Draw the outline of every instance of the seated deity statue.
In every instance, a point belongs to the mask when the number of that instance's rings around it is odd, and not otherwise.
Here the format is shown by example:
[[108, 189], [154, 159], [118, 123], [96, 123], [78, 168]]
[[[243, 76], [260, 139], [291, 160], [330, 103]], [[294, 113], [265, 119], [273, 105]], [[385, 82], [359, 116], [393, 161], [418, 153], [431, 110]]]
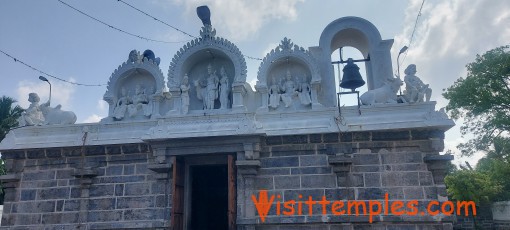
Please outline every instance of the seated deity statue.
[[311, 103], [311, 96], [310, 98], [311, 89], [310, 85], [307, 83], [306, 78], [307, 77], [303, 76], [301, 84], [299, 86], [299, 90], [298, 88], [299, 94], [298, 96], [300, 100], [302, 105], [310, 105]]
[[135, 94], [131, 101], [133, 103], [128, 105], [128, 112], [131, 118], [137, 115], [138, 111], [142, 111], [144, 116], [150, 116], [152, 112], [152, 108], [149, 105], [149, 101], [148, 97], [145, 93], [145, 90], [140, 86], [142, 85], [137, 84], [135, 88]]
[[297, 94], [296, 89], [297, 91], [297, 87], [295, 83], [292, 79], [291, 72], [288, 70], [287, 69], [286, 78], [282, 85], [281, 83], [280, 89], [283, 93], [282, 95], [281, 93], [281, 98], [285, 105], [285, 107], [290, 107], [291, 103], [292, 105], [293, 96], [294, 98]]
[[406, 85], [406, 89], [404, 93], [404, 97], [408, 103], [418, 102], [424, 102], [424, 96], [426, 102], [430, 101], [432, 90], [430, 89], [428, 84], [424, 84], [416, 75], [416, 65], [412, 64], [406, 68], [404, 72], [405, 74], [404, 81]]
[[273, 76], [271, 85], [269, 88], [269, 107], [275, 109], [279, 106], [281, 98], [280, 91], [280, 89], [276, 82], [275, 78]]
[[229, 80], [226, 73], [224, 68], [222, 67], [220, 70], [220, 77], [221, 75], [219, 90], [220, 108], [223, 109], [227, 109], [229, 104], [229, 92], [230, 94]]
[[31, 102], [30, 106], [22, 113], [20, 119], [19, 117], [18, 122], [19, 126], [28, 126], [41, 125], [45, 124], [45, 119], [43, 114], [42, 107], [49, 107], [49, 102], [39, 105], [40, 99], [37, 93], [29, 93], [29, 96], [28, 101]]
[[122, 120], [124, 117], [128, 108], [128, 105], [131, 104], [130, 98], [127, 95], [127, 90], [123, 87], [122, 86], [121, 92], [121, 96], [117, 101], [116, 105], [113, 112], [113, 116], [114, 120]]

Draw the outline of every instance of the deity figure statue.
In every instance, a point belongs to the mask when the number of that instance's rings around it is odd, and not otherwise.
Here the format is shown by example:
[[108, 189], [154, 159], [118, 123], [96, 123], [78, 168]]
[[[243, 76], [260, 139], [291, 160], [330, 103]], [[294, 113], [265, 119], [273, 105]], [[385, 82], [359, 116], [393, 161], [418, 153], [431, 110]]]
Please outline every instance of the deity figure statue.
[[224, 67], [221, 67], [220, 72], [221, 79], [220, 80], [219, 96], [221, 109], [227, 109], [229, 104], [229, 92], [230, 94], [229, 80], [225, 71]]
[[122, 86], [121, 92], [121, 96], [117, 101], [115, 109], [114, 107], [113, 116], [114, 120], [122, 120], [124, 117], [127, 110], [128, 106], [131, 102], [128, 96], [127, 95], [127, 90], [123, 87]]
[[186, 114], [188, 113], [189, 105], [189, 92], [190, 88], [188, 75], [186, 73], [183, 78], [182, 82], [180, 86], [181, 96], [181, 110], [182, 114]]
[[132, 104], [128, 105], [128, 111], [130, 116], [132, 117], [137, 115], [138, 111], [143, 111], [143, 114], [147, 117], [151, 115], [152, 111], [151, 112], [152, 109], [149, 105], [149, 101], [148, 97], [145, 93], [145, 90], [144, 90], [139, 83], [135, 87], [135, 94], [132, 99]]
[[430, 89], [428, 84], [424, 84], [416, 75], [416, 64], [410, 64], [404, 71], [405, 74], [404, 81], [406, 84], [406, 89], [404, 93], [404, 96], [407, 101], [411, 103], [416, 102], [424, 102], [424, 95], [426, 102], [430, 101], [432, 90]]
[[269, 107], [275, 109], [279, 106], [281, 97], [280, 93], [280, 89], [278, 85], [277, 85], [274, 77], [273, 75], [271, 87], [270, 85], [269, 90]]
[[311, 96], [310, 98], [311, 89], [310, 85], [307, 83], [306, 78], [304, 75], [302, 78], [302, 81], [298, 88], [299, 94], [298, 96], [300, 100], [302, 105], [310, 105], [311, 103]]
[[281, 93], [281, 98], [285, 105], [285, 107], [289, 107], [292, 103], [293, 97], [297, 95], [297, 91], [296, 93], [297, 88], [295, 83], [292, 79], [291, 73], [288, 69], [286, 75], [286, 80], [280, 85], [280, 89], [283, 93], [282, 95]]
[[208, 68], [208, 76], [205, 84], [205, 86], [203, 82], [195, 81], [195, 85], [198, 99], [203, 101], [203, 108], [209, 110], [214, 109], [214, 103], [215, 101], [218, 97], [218, 93], [219, 79], [215, 72], [212, 68], [211, 64], [209, 64], [207, 68]]
[[30, 106], [23, 112], [22, 112], [21, 116], [18, 120], [19, 126], [28, 126], [41, 125], [45, 124], [45, 119], [43, 114], [42, 107], [49, 107], [50, 103], [49, 101], [40, 105], [39, 106], [40, 99], [37, 93], [29, 93], [29, 96], [28, 101], [31, 102]]

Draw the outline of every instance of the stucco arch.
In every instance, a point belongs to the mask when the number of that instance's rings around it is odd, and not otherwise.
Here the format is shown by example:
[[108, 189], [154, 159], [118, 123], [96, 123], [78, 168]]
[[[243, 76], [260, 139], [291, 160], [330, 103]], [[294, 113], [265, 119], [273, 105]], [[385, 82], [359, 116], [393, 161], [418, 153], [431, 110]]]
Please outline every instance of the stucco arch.
[[323, 74], [323, 88], [326, 93], [321, 94], [324, 97], [332, 97], [335, 99], [323, 98], [328, 101], [327, 105], [333, 105], [336, 100], [335, 92], [336, 88], [333, 70], [331, 66], [331, 55], [336, 49], [346, 46], [350, 46], [359, 50], [365, 58], [370, 57], [370, 61], [365, 63], [366, 67], [367, 85], [369, 90], [377, 88], [383, 85], [385, 78], [392, 78], [392, 67], [390, 51], [393, 41], [392, 39], [388, 40], [382, 40], [379, 32], [373, 24], [362, 18], [350, 16], [337, 19], [326, 26], [320, 37], [319, 46], [321, 52], [319, 60], [321, 67], [325, 71]]

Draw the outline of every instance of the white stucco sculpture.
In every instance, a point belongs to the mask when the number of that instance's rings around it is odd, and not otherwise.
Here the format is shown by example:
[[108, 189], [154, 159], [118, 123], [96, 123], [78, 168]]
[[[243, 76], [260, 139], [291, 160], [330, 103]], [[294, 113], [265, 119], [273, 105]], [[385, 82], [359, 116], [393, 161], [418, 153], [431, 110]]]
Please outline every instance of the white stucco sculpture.
[[220, 80], [219, 94], [220, 104], [220, 108], [223, 109], [228, 109], [229, 105], [229, 99], [230, 87], [229, 80], [225, 71], [224, 67], [221, 67], [220, 72], [221, 79]]
[[210, 63], [207, 68], [208, 70], [208, 75], [204, 85], [204, 81], [200, 81], [196, 80], [194, 84], [196, 88], [197, 96], [198, 99], [203, 101], [203, 109], [208, 110], [214, 109], [215, 100], [218, 98], [218, 93], [219, 79], [212, 67]]
[[117, 101], [115, 109], [114, 107], [113, 116], [114, 120], [122, 120], [124, 117], [127, 111], [128, 105], [131, 104], [130, 98], [129, 98], [127, 94], [127, 90], [123, 87], [122, 86], [121, 92], [121, 96]]
[[139, 84], [138, 83], [135, 87], [135, 94], [132, 99], [132, 103], [128, 105], [128, 112], [130, 117], [136, 116], [138, 113], [138, 111], [142, 111], [143, 115], [148, 117], [150, 116], [152, 112], [152, 108], [149, 102], [149, 98], [148, 97], [145, 93], [145, 89]]
[[70, 111], [65, 111], [61, 110], [61, 105], [57, 105], [55, 108], [51, 108], [49, 101], [40, 105], [39, 106], [40, 99], [37, 93], [30, 93], [28, 101], [31, 102], [30, 106], [23, 112], [21, 116], [18, 120], [19, 126], [49, 125], [58, 124], [74, 124], [77, 119], [76, 115]]
[[280, 88], [277, 84], [275, 77], [273, 76], [271, 80], [272, 80], [271, 84], [269, 88], [269, 101], [268, 106], [273, 109], [275, 109], [279, 106], [281, 98], [280, 89]]
[[282, 79], [281, 90], [284, 94], [281, 94], [281, 98], [285, 105], [285, 107], [289, 107], [292, 103], [293, 99], [293, 97], [297, 96], [297, 88], [296, 83], [292, 80], [292, 76], [289, 70], [287, 70], [285, 80]]
[[363, 105], [369, 105], [385, 103], [397, 103], [397, 93], [401, 85], [403, 84], [401, 79], [397, 77], [398, 78], [393, 78], [387, 79], [383, 86], [366, 92], [360, 96], [360, 100]]
[[189, 100], [189, 93], [190, 87], [189, 82], [189, 78], [187, 74], [185, 74], [181, 83], [180, 89], [181, 91], [181, 112], [182, 114], [186, 114], [188, 113], [190, 101]]
[[424, 96], [426, 103], [430, 101], [432, 90], [430, 89], [428, 84], [425, 84], [415, 75], [417, 71], [415, 64], [410, 64], [404, 71], [405, 74], [404, 81], [406, 84], [406, 89], [404, 92], [404, 98], [407, 102], [411, 103], [416, 102], [424, 102]]
[[311, 88], [307, 81], [305, 76], [302, 77], [302, 82], [300, 83], [298, 91], [299, 91], [299, 95], [298, 95], [302, 105], [309, 105], [312, 103], [311, 100], [310, 94], [311, 92]]

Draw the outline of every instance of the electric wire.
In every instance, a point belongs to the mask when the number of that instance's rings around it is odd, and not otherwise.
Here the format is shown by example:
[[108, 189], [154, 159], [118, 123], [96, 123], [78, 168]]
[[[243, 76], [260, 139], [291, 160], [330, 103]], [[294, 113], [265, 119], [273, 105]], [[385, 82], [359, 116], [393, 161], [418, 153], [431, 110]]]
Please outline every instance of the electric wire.
[[82, 86], [105, 86], [105, 84], [86, 84], [74, 82], [69, 81], [62, 78], [57, 77], [53, 75], [46, 73], [46, 72], [32, 66], [33, 65], [28, 64], [21, 60], [7, 53], [2, 50], [0, 50], [0, 52], [7, 56], [8, 57], [13, 59], [14, 61], [19, 63], [33, 70], [52, 78], [57, 80], [71, 84]]
[[423, 0], [418, 13], [416, 18], [413, 30], [411, 35], [410, 40], [407, 46], [408, 48], [405, 53], [403, 58], [402, 63], [404, 63], [407, 56], [407, 54], [409, 50], [410, 47], [411, 49], [411, 45], [413, 41], [415, 32], [416, 30], [419, 18], [421, 15], [422, 9], [425, 2], [425, 0]]
[[106, 26], [110, 28], [118, 31], [125, 34], [142, 39], [148, 41], [156, 42], [161, 43], [175, 44], [176, 43], [184, 43], [190, 40], [182, 41], [166, 41], [153, 39], [149, 38], [126, 31], [111, 25], [92, 16], [76, 8], [61, 0], [56, 0], [58, 1], [64, 5], [72, 9], [89, 18]]
[[149, 14], [144, 11], [143, 11], [128, 3], [122, 0], [117, 0], [117, 1], [122, 3], [143, 14], [171, 28], [188, 36], [192, 38], [197, 38], [197, 37], [185, 32], [184, 31], [169, 24]]
[[[188, 36], [192, 38], [197, 38], [197, 37], [190, 34], [161, 20], [140, 9], [128, 3], [123, 0], [117, 0], [117, 1], [122, 3], [139, 12], [165, 25], [171, 28]], [[261, 61], [264, 59], [246, 55], [242, 55], [245, 57], [249, 59], [257, 60]]]

